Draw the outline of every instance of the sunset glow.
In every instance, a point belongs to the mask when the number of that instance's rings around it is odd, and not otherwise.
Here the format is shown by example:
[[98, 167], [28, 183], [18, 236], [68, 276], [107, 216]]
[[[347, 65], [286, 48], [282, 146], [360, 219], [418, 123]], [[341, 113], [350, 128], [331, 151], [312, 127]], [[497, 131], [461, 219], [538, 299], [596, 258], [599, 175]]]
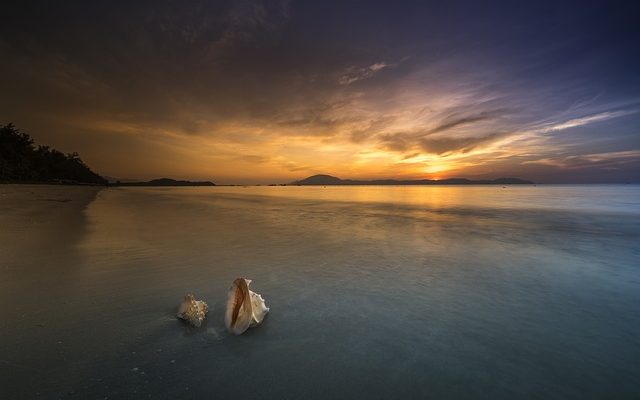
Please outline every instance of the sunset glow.
[[[360, 19], [357, 5], [249, 1], [226, 5], [201, 3], [177, 7], [155, 4], [153, 16], [146, 16], [144, 8], [88, 4], [78, 6], [87, 17], [75, 20], [59, 8], [14, 9], [18, 17], [28, 13], [32, 24], [6, 24], [0, 45], [2, 76], [12, 77], [3, 84], [0, 119], [19, 125], [40, 142], [77, 152], [102, 175], [126, 179], [143, 179], [165, 176], [189, 179], [210, 179], [220, 183], [283, 183], [321, 172], [346, 178], [521, 177], [545, 182], [628, 181], [638, 178], [640, 106], [636, 33], [629, 34], [624, 9], [599, 5], [574, 7], [569, 4], [540, 6], [507, 5], [493, 10], [453, 2], [445, 6], [372, 4], [366, 19]], [[122, 35], [105, 35], [103, 26], [120, 27]], [[592, 41], [605, 39], [617, 46], [584, 46]], [[509, 21], [519, 29], [494, 23], [495, 19]], [[616, 15], [606, 20], [599, 17], [605, 13]]]

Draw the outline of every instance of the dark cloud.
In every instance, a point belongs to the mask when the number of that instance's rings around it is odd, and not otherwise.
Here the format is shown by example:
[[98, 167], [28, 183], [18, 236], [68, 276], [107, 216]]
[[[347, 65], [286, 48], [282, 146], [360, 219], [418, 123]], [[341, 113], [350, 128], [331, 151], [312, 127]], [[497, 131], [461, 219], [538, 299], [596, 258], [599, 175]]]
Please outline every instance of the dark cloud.
[[[434, 127], [405, 132], [383, 133], [376, 137], [383, 149], [404, 153], [408, 151], [414, 154], [416, 150], [427, 153], [440, 155], [455, 152], [465, 153], [479, 146], [488, 144], [500, 138], [508, 136], [508, 132], [494, 133], [486, 131], [494, 125], [492, 123], [500, 117], [507, 114], [510, 110], [504, 109], [481, 111], [470, 115], [457, 111], [444, 111], [442, 116]], [[383, 130], [387, 126], [392, 125], [388, 119], [382, 124], [372, 125], [375, 131]], [[465, 128], [462, 132], [458, 130]]]
[[408, 150], [412, 147], [411, 145], [410, 138], [414, 137], [414, 135], [408, 135], [404, 133], [395, 133], [391, 134], [385, 134], [378, 136], [383, 148], [389, 150], [393, 151], [404, 152]]
[[495, 133], [478, 136], [464, 136], [460, 137], [454, 136], [434, 136], [429, 132], [424, 134], [416, 133], [399, 133], [382, 135], [379, 137], [382, 147], [388, 150], [404, 153], [408, 151], [415, 155], [415, 150], [417, 149], [425, 153], [441, 155], [454, 152], [465, 153], [470, 151], [480, 146], [488, 144], [503, 137], [508, 136], [508, 133]]
[[365, 127], [353, 130], [350, 131], [349, 137], [352, 142], [357, 143], [361, 143], [375, 135], [379, 133], [384, 131], [386, 128], [394, 123], [396, 119], [394, 116], [379, 116], [371, 120], [365, 121]]
[[420, 146], [425, 152], [435, 154], [444, 154], [452, 152], [458, 152], [465, 153], [471, 151], [479, 146], [488, 144], [500, 138], [505, 136], [505, 133], [495, 133], [478, 137], [440, 137], [436, 138], [430, 137], [426, 137], [419, 140]]
[[428, 131], [428, 134], [432, 134], [448, 130], [455, 127], [470, 124], [477, 122], [488, 120], [496, 117], [502, 114], [505, 110], [495, 110], [493, 111], [488, 111], [482, 112], [476, 115], [469, 115], [465, 116], [455, 113], [446, 117], [439, 125], [432, 129]]

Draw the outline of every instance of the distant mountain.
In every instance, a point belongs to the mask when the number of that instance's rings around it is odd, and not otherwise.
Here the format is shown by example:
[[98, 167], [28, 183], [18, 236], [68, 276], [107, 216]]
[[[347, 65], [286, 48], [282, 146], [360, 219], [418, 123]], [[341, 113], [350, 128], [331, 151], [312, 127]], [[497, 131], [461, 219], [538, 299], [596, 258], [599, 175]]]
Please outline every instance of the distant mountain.
[[117, 182], [111, 185], [116, 186], [216, 186], [215, 183], [208, 181], [194, 181], [176, 180], [168, 178], [161, 178], [143, 182]]
[[77, 153], [65, 154], [57, 150], [41, 145], [36, 146], [30, 136], [16, 128], [12, 123], [2, 126], [0, 124], [0, 182], [19, 183], [41, 183], [78, 185], [79, 184], [102, 185], [107, 184], [107, 180], [95, 173], [82, 161]]
[[315, 175], [311, 176], [299, 181], [293, 182], [293, 184], [306, 185], [344, 185], [346, 181], [336, 177], [328, 175], [318, 174], [320, 175]]
[[295, 185], [467, 185], [490, 184], [534, 184], [534, 182], [517, 178], [501, 178], [493, 180], [472, 180], [464, 178], [454, 178], [439, 180], [431, 180], [427, 179], [417, 180], [397, 180], [393, 179], [379, 180], [352, 180], [348, 179], [344, 180], [333, 176], [320, 174], [313, 176], [291, 183]]

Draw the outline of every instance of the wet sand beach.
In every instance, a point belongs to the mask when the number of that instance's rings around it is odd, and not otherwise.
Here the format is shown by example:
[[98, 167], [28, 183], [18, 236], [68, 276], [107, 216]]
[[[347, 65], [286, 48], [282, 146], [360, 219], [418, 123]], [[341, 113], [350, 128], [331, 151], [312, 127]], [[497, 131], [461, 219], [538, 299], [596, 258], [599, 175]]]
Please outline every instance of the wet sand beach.
[[[108, 188], [4, 185], [0, 186], [0, 305], [0, 385], [4, 398], [211, 398], [238, 396], [245, 398], [407, 398], [498, 399], [635, 398], [640, 389], [640, 282], [638, 278], [640, 226], [640, 189], [633, 185], [517, 187], [327, 187]], [[223, 318], [227, 289], [237, 275], [254, 279], [253, 288], [264, 296], [271, 311], [262, 325], [238, 337], [225, 332]], [[175, 318], [176, 307], [187, 292], [208, 301], [210, 311], [201, 328], [194, 328]]]

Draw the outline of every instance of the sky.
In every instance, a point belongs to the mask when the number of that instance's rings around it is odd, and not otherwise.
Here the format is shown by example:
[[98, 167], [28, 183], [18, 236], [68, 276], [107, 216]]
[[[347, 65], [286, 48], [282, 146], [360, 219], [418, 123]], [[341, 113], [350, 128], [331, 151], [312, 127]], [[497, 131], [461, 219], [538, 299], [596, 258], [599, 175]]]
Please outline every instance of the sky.
[[321, 173], [355, 179], [388, 178], [419, 179], [519, 177], [545, 183], [640, 182], [640, 5], [634, 1], [315, 1], [89, 1], [41, 2], [26, 0], [2, 5], [3, 22], [0, 26], [0, 124], [12, 122], [39, 142], [66, 152], [77, 151], [91, 168], [102, 175], [124, 179], [178, 178], [211, 180], [217, 183], [283, 183]]

